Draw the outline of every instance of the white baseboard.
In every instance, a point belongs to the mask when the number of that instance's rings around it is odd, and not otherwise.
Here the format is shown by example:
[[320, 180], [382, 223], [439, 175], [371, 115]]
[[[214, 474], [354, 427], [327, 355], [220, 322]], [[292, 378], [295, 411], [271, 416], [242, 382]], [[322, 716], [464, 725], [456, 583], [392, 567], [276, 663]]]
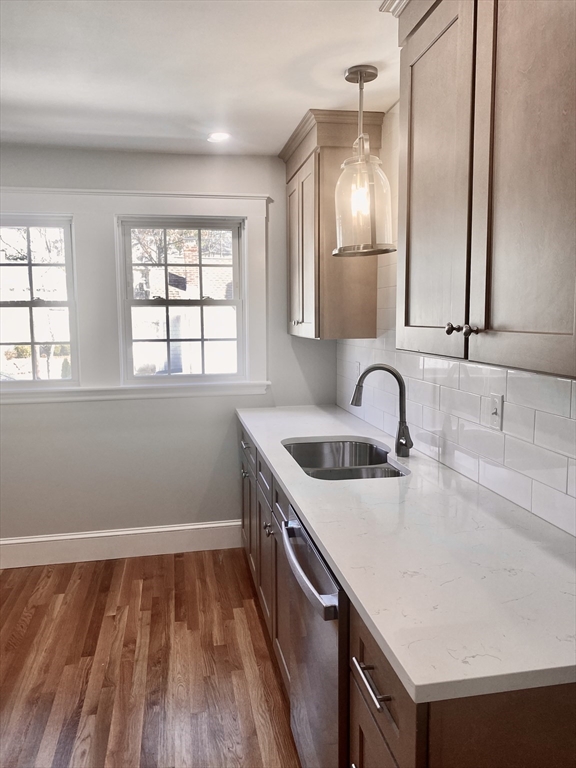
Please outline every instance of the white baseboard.
[[95, 531], [0, 539], [0, 568], [7, 568], [97, 560], [194, 551], [235, 548], [241, 546], [241, 534], [240, 519], [214, 522]]

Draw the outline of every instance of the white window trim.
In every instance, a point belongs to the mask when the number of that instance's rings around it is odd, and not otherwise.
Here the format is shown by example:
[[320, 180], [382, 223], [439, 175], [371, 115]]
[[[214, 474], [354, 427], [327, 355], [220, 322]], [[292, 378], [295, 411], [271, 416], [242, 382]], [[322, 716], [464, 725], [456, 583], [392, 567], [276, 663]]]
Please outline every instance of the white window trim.
[[[152, 217], [118, 216], [116, 220], [118, 243], [117, 253], [120, 261], [118, 268], [122, 308], [121, 316], [122, 356], [122, 381], [124, 386], [151, 387], [165, 387], [176, 383], [192, 385], [246, 382], [246, 361], [247, 353], [245, 336], [246, 318], [245, 282], [243, 278], [245, 257], [243, 250], [243, 241], [244, 219], [221, 217], [200, 218], [196, 217], [183, 218], [170, 216]], [[138, 303], [132, 301], [132, 281], [130, 253], [129, 227], [136, 225], [143, 228], [154, 227], [163, 228], [167, 227], [197, 229], [216, 229], [220, 226], [232, 230], [236, 254], [233, 267], [234, 271], [233, 278], [238, 301], [237, 348], [238, 371], [233, 374], [200, 374], [190, 375], [182, 374], [162, 376], [137, 376], [133, 373], [131, 308]], [[157, 306], [166, 306], [160, 302]]]
[[[264, 394], [270, 385], [267, 374], [267, 287], [266, 268], [268, 205], [271, 200], [267, 195], [213, 195], [128, 191], [5, 188], [1, 190], [3, 211], [7, 214], [30, 214], [44, 211], [46, 217], [73, 218], [76, 294], [79, 310], [78, 358], [81, 363], [79, 384], [38, 389], [20, 386], [16, 392], [3, 389], [0, 403], [5, 404], [178, 397], [248, 395]], [[205, 380], [194, 383], [167, 383], [159, 387], [148, 384], [134, 386], [124, 383], [120, 347], [122, 328], [119, 263], [117, 256], [117, 219], [132, 216], [203, 218], [222, 217], [245, 220], [244, 243], [245, 264], [242, 277], [244, 281], [246, 361], [245, 379], [231, 382], [210, 383]], [[109, 301], [102, 343], [116, 345], [117, 353], [112, 350], [104, 374], [89, 342], [101, 320], [98, 303], [99, 298]], [[93, 289], [94, 266], [101, 259], [106, 272], [103, 279], [98, 263], [98, 285]], [[104, 289], [116, 284], [116, 295], [112, 298]], [[92, 295], [96, 287], [101, 296]], [[96, 228], [96, 218], [103, 223]], [[94, 253], [86, 254], [89, 245]], [[110, 273], [110, 266], [117, 271]]]
[[[65, 251], [64, 255], [66, 273], [67, 303], [69, 314], [71, 377], [67, 379], [20, 380], [12, 382], [2, 381], [2, 393], [7, 395], [29, 391], [67, 390], [79, 386], [80, 378], [80, 358], [78, 340], [78, 333], [76, 303], [76, 288], [74, 262], [73, 233], [73, 218], [69, 215], [57, 215], [30, 213], [1, 213], [0, 218], [0, 225], [8, 227], [60, 227], [64, 229]], [[34, 346], [34, 338], [31, 336], [31, 346]]]

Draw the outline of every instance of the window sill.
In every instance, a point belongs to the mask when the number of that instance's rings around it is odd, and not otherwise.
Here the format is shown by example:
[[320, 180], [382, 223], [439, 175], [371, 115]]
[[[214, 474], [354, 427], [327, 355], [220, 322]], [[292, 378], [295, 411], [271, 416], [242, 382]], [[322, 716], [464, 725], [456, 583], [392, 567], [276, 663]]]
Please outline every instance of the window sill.
[[265, 394], [270, 385], [270, 381], [250, 381], [244, 382], [199, 383], [195, 384], [169, 384], [161, 386], [139, 385], [131, 385], [101, 388], [54, 388], [43, 390], [34, 390], [30, 389], [3, 391], [0, 395], [0, 405], [9, 405], [44, 403], [84, 402], [92, 401], [152, 399], [161, 399], [206, 396], [255, 395]]

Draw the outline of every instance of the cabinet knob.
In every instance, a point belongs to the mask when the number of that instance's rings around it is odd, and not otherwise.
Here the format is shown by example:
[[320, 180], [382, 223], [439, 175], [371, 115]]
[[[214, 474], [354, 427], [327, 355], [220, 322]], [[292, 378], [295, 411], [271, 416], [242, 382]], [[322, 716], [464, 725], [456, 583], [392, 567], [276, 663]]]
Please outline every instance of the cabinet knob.
[[461, 332], [463, 329], [461, 325], [454, 325], [450, 322], [448, 322], [445, 328], [445, 332], [448, 336], [455, 332]]
[[245, 470], [242, 470], [241, 473], [242, 478], [244, 479], [249, 477], [249, 473]]
[[477, 327], [472, 327], [468, 324], [465, 324], [463, 330], [463, 334], [465, 338], [468, 338], [473, 334], [477, 335], [480, 331], [481, 330]]
[[273, 533], [271, 524], [267, 522], [264, 522], [263, 527], [264, 530], [267, 537], [270, 537]]

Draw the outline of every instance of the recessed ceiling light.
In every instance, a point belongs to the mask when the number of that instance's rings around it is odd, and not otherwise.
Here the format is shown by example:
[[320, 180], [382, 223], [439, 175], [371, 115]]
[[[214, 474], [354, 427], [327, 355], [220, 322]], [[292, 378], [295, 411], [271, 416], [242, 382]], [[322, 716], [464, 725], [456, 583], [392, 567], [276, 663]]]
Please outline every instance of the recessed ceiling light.
[[215, 143], [222, 142], [227, 140], [230, 138], [230, 134], [223, 132], [214, 132], [209, 135], [207, 141]]

